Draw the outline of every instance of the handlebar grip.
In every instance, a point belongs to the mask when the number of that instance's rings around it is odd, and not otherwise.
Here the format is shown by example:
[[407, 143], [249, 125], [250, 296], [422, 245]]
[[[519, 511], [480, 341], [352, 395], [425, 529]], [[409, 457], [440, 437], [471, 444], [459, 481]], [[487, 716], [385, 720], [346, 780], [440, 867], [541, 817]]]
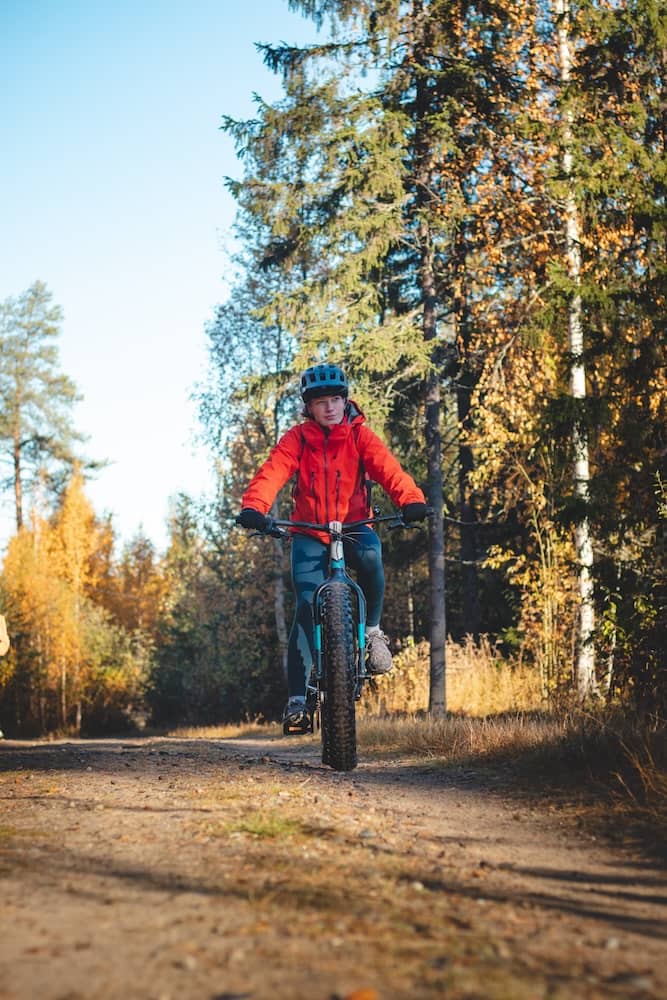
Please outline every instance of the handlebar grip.
[[288, 532], [283, 528], [276, 525], [273, 518], [267, 516], [267, 524], [265, 529], [259, 534], [267, 535], [274, 538], [282, 539], [288, 537]]

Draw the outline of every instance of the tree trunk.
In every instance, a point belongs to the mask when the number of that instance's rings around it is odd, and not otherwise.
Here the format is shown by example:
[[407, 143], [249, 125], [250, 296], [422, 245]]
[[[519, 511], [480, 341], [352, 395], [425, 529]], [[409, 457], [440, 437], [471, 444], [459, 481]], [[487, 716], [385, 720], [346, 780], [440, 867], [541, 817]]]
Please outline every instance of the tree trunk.
[[414, 602], [414, 574], [412, 561], [408, 562], [406, 573], [407, 575], [407, 605], [408, 633], [412, 643], [414, 644], [416, 640], [415, 609]]
[[15, 515], [17, 532], [21, 530], [23, 523], [22, 494], [21, 467], [21, 455], [19, 443], [15, 441], [13, 449], [13, 463], [14, 471], [13, 475], [14, 483]]
[[67, 669], [65, 659], [61, 659], [61, 678], [60, 703], [61, 725], [64, 732], [67, 722]]
[[[564, 112], [562, 127], [563, 140], [562, 167], [566, 181], [565, 212], [565, 231], [567, 266], [573, 289], [569, 310], [570, 391], [573, 399], [581, 403], [586, 397], [586, 389], [582, 319], [582, 303], [580, 291], [581, 273], [580, 217], [574, 194], [572, 112], [568, 106]], [[579, 699], [584, 700], [597, 693], [594, 640], [595, 622], [592, 537], [588, 517], [584, 512], [575, 525], [575, 545], [578, 570], [579, 596], [579, 616], [575, 676]], [[588, 436], [583, 413], [576, 409], [572, 434], [574, 462], [574, 483], [575, 495], [585, 510], [588, 503], [590, 475], [588, 453]], [[569, 0], [556, 0], [561, 85], [566, 88], [570, 81], [572, 57], [569, 29]]]
[[[462, 621], [464, 633], [473, 637], [476, 644], [479, 640], [480, 620], [479, 586], [477, 570], [477, 519], [470, 491], [469, 478], [474, 466], [472, 451], [468, 445], [459, 443], [459, 489], [461, 573], [462, 587]], [[474, 380], [464, 373], [457, 379], [457, 413], [461, 430], [467, 430], [471, 395]]]
[[426, 439], [428, 474], [428, 500], [436, 515], [429, 519], [429, 572], [430, 594], [430, 676], [429, 709], [430, 714], [437, 717], [444, 717], [446, 710], [446, 644], [445, 576], [444, 524], [443, 515], [443, 484], [441, 456], [440, 409], [440, 388], [438, 374], [434, 373], [428, 379], [426, 395]]
[[[430, 657], [429, 714], [442, 718], [446, 712], [446, 631], [444, 522], [443, 517], [444, 497], [442, 465], [441, 410], [441, 391], [438, 368], [434, 366], [426, 384], [425, 405], [425, 436], [427, 457], [428, 501], [436, 513], [429, 521]], [[437, 328], [435, 284], [431, 246], [426, 224], [422, 222], [421, 231], [422, 248], [421, 279], [423, 307], [423, 336], [426, 341], [435, 341]]]
[[[288, 635], [287, 624], [285, 614], [285, 588], [284, 565], [284, 551], [283, 542], [279, 539], [273, 539], [273, 581], [275, 622], [279, 648], [281, 669], [286, 684], [287, 683]], [[278, 505], [276, 500], [271, 509], [271, 516], [278, 517]]]
[[[433, 364], [425, 386], [425, 436], [427, 459], [428, 501], [436, 513], [429, 521], [430, 658], [429, 713], [441, 718], [446, 713], [446, 632], [444, 525], [443, 517], [444, 499], [442, 465], [441, 416], [441, 391], [438, 365]], [[428, 219], [431, 197], [432, 152], [434, 145], [429, 122], [430, 98], [425, 72], [417, 72], [415, 88], [415, 166], [416, 200], [418, 212], [419, 276], [423, 312], [422, 331], [424, 340], [436, 347], [437, 324], [437, 307], [434, 253]], [[430, 41], [424, 34], [429, 31], [429, 19], [425, 16], [421, 0], [414, 0], [413, 21], [415, 28], [414, 55], [417, 66], [425, 66]]]
[[470, 477], [474, 467], [473, 451], [462, 439], [470, 427], [471, 397], [476, 381], [470, 358], [470, 313], [468, 299], [467, 266], [468, 244], [463, 225], [457, 234], [455, 251], [456, 271], [454, 302], [454, 312], [462, 363], [456, 379], [456, 402], [460, 436], [458, 450], [458, 466], [461, 575], [462, 597], [462, 624], [464, 634], [472, 636], [476, 644], [479, 640], [480, 622], [479, 584], [477, 569], [478, 550], [477, 517], [471, 493]]

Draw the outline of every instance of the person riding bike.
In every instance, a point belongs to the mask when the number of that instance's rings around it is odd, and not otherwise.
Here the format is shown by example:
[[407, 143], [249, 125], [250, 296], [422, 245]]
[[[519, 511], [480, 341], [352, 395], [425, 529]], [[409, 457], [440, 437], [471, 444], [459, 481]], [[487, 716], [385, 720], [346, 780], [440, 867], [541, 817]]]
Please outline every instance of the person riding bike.
[[[304, 371], [300, 381], [304, 421], [290, 428], [281, 438], [253, 477], [242, 498], [242, 509], [237, 519], [244, 528], [265, 531], [268, 513], [280, 489], [296, 474], [291, 520], [319, 523], [355, 521], [371, 515], [367, 477], [381, 485], [408, 524], [426, 519], [427, 508], [423, 492], [380, 439], [367, 425], [360, 407], [350, 398], [347, 375], [336, 364], [318, 364]], [[309, 731], [310, 718], [306, 703], [306, 691], [314, 656], [312, 601], [315, 590], [328, 574], [328, 537], [312, 529], [291, 529], [291, 572], [296, 604], [288, 645], [288, 701], [283, 714], [284, 731]], [[345, 560], [355, 571], [367, 603], [367, 668], [374, 674], [387, 673], [393, 665], [387, 638], [380, 628], [385, 582], [380, 538], [372, 528], [364, 524], [344, 540]]]

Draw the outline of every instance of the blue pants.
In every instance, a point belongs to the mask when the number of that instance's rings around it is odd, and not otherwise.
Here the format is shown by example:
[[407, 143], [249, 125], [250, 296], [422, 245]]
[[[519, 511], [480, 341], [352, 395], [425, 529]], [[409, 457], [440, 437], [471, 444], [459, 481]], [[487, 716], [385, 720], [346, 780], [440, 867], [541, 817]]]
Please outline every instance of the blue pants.
[[[312, 600], [316, 588], [328, 575], [329, 546], [309, 535], [293, 533], [291, 548], [291, 570], [296, 602], [295, 613], [288, 642], [288, 682], [289, 696], [304, 695], [314, 659]], [[354, 530], [354, 537], [344, 539], [344, 555], [347, 566], [355, 570], [358, 583], [364, 594], [367, 604], [367, 626], [379, 625], [383, 604], [385, 583], [382, 559], [381, 541], [375, 531], [365, 525]]]

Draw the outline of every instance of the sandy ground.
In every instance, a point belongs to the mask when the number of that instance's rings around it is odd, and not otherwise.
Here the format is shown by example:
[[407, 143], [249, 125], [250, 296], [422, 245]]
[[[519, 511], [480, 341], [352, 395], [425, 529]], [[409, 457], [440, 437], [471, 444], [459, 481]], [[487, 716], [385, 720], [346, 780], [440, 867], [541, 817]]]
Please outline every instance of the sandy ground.
[[622, 846], [612, 847], [575, 828], [556, 801], [539, 808], [514, 794], [506, 781], [481, 772], [440, 769], [415, 760], [364, 760], [352, 774], [337, 774], [319, 764], [319, 745], [311, 736], [301, 740], [180, 740], [167, 738], [36, 743], [0, 742], [0, 996], [5, 1000], [74, 1000], [78, 998], [244, 1000], [280, 997], [313, 1000], [390, 1000], [394, 998], [500, 999], [667, 998], [667, 879], [665, 871]]

